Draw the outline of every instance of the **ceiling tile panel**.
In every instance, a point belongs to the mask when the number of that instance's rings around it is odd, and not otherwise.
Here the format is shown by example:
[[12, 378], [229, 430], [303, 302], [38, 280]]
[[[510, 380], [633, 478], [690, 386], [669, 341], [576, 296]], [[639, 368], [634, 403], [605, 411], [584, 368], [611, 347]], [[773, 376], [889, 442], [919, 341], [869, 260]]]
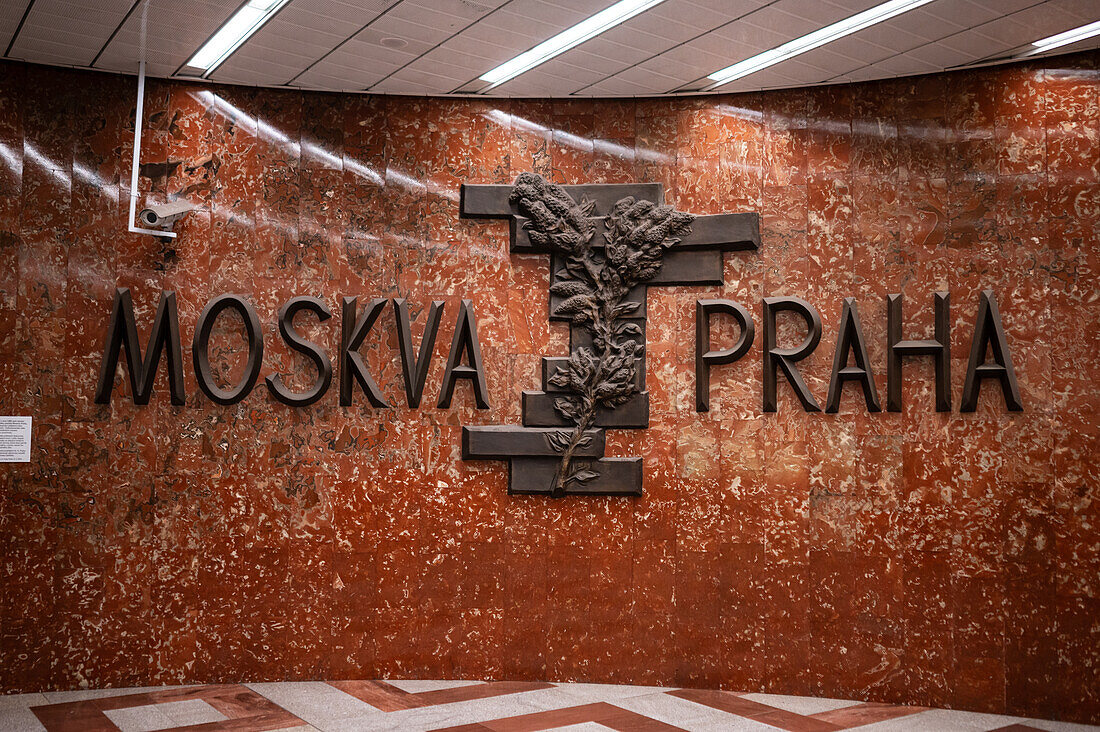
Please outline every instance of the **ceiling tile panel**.
[[[422, 40], [403, 38], [407, 43], [399, 48], [384, 44], [382, 40], [395, 37], [379, 24], [373, 24], [359, 33], [348, 43], [358, 48], [358, 53], [379, 54], [395, 54], [403, 59], [402, 64], [412, 58], [418, 57], [432, 49], [436, 44]], [[339, 52], [345, 49], [346, 45], [340, 47]]]
[[958, 51], [950, 48], [941, 43], [933, 43], [908, 52], [907, 56], [927, 63], [938, 69], [945, 69], [964, 63], [970, 56], [964, 52]]
[[[421, 87], [434, 89], [443, 88], [452, 88], [462, 82], [455, 77], [442, 73], [434, 73], [428, 70], [417, 70], [410, 68], [406, 68], [394, 73], [390, 78], [375, 84], [380, 89], [372, 89], [379, 92], [382, 88], [393, 89], [395, 84], [410, 84]], [[441, 71], [443, 67], [435, 67], [436, 71]]]
[[641, 65], [624, 70], [610, 79], [621, 79], [637, 84], [643, 85], [652, 90], [661, 90], [659, 91], [650, 91], [650, 93], [662, 93], [680, 84], [679, 77], [673, 76], [666, 72], [666, 67], [647, 67], [647, 65]]
[[7, 49], [18, 26], [26, 8], [29, 0], [9, 0], [0, 4], [0, 49]]
[[517, 41], [509, 44], [518, 53], [552, 37], [561, 31], [588, 17], [588, 13], [561, 9], [554, 18], [554, 14], [545, 11], [545, 6], [536, 0], [515, 0], [507, 6], [487, 16], [479, 22], [505, 33], [513, 34]]
[[370, 31], [380, 36], [397, 38], [423, 46], [426, 50], [437, 45], [452, 35], [455, 31], [445, 23], [426, 24], [409, 17], [402, 17], [397, 13], [390, 13], [380, 19], [370, 27]]
[[671, 26], [671, 32], [663, 36], [628, 24], [623, 24], [611, 30], [599, 37], [581, 46], [581, 48], [602, 49], [604, 44], [610, 44], [619, 45], [639, 51], [647, 56], [651, 56], [690, 40], [701, 32], [697, 29], [691, 32], [681, 26]]
[[294, 83], [314, 83], [321, 77], [337, 78], [346, 80], [346, 84], [340, 88], [350, 86], [361, 89], [369, 86], [408, 62], [417, 58], [416, 54], [364, 42], [357, 38], [349, 42], [301, 75]]
[[772, 48], [788, 41], [798, 35], [781, 31], [772, 30], [757, 24], [757, 20], [763, 20], [766, 24], [770, 24], [768, 15], [765, 11], [754, 13], [735, 24], [727, 25], [712, 32], [693, 42], [690, 46], [702, 48], [731, 59], [730, 63], [741, 59], [725, 50], [725, 44], [735, 44], [740, 47], [754, 49], [754, 53]]
[[[799, 64], [811, 65], [819, 68], [838, 72], [842, 70], [849, 70], [864, 64], [859, 56], [860, 48], [856, 41], [844, 45], [832, 44], [814, 49], [777, 66], [795, 66]], [[880, 52], [882, 59], [893, 54]]]
[[[134, 0], [98, 0], [92, 3], [74, 2], [70, 0], [35, 0], [9, 56], [40, 62], [64, 63], [79, 66], [88, 66], [132, 6]], [[22, 9], [26, 5], [20, 2], [11, 2], [12, 7]], [[46, 61], [47, 56], [53, 57], [53, 61]]]
[[644, 85], [629, 81], [621, 77], [616, 77], [603, 80], [589, 87], [582, 92], [583, 96], [598, 97], [624, 97], [648, 95], [654, 93], [650, 85]]
[[323, 11], [332, 0], [293, 0], [258, 31], [211, 75], [213, 80], [252, 83], [281, 84], [288, 82], [354, 34], [366, 24], [377, 18], [394, 0], [366, 0], [358, 7], [342, 3], [332, 5], [332, 14]]
[[750, 35], [762, 34], [760, 41], [769, 47], [784, 43], [792, 39], [813, 31], [821, 26], [817, 23], [785, 13], [773, 7], [768, 7], [751, 13], [736, 23], [725, 26], [715, 33], [720, 37], [743, 39]]
[[625, 57], [621, 56], [617, 59], [582, 50], [571, 51], [545, 64], [548, 70], [552, 72], [562, 67], [577, 67], [594, 72], [602, 78], [618, 72], [626, 66], [643, 61], [648, 56], [644, 52], [618, 47], [618, 51], [627, 53]]
[[[240, 4], [240, 0], [190, 0], [185, 3], [149, 3], [146, 26], [147, 32], [144, 46], [147, 57], [147, 73], [154, 76], [168, 76], [175, 73], [232, 14]], [[96, 66], [104, 69], [132, 73], [136, 72], [142, 51], [141, 26], [141, 8], [136, 12], [132, 13], [103, 52]]]
[[492, 67], [493, 59], [499, 58], [501, 54], [507, 54], [506, 50], [490, 40], [475, 39], [469, 34], [463, 34], [442, 45], [439, 51], [448, 50], [469, 55], [473, 65], [466, 70], [475, 74], [482, 73]]
[[[213, 81], [411, 94], [449, 94], [494, 67], [610, 5], [616, 0], [292, 0], [212, 74]], [[664, 94], [676, 89], [700, 89], [707, 74], [878, 4], [878, 0], [668, 0], [487, 93], [494, 96], [627, 96]], [[936, 0], [924, 6], [726, 85], [723, 92], [892, 77], [971, 64], [1027, 48], [1032, 41], [1100, 19], [1097, 0]], [[17, 37], [12, 38], [27, 6], [25, 0], [0, 0], [0, 49], [11, 43], [10, 57], [41, 63], [77, 66], [95, 64], [97, 68], [134, 73], [144, 52], [151, 76], [172, 76], [239, 6], [243, 0], [157, 0], [149, 5], [145, 43], [140, 36], [141, 16], [131, 0], [35, 0]], [[1099, 37], [1059, 51], [1100, 47]]]
[[381, 70], [349, 69], [338, 68], [319, 69], [315, 67], [303, 73], [295, 82], [295, 86], [345, 91], [350, 90], [361, 90], [371, 85], [379, 79]]
[[942, 35], [947, 31], [957, 31], [952, 27], [946, 27], [932, 16], [918, 16], [914, 13], [914, 17], [907, 17], [895, 24], [883, 23], [865, 29], [854, 35], [835, 41], [832, 45], [844, 44], [851, 39], [868, 42], [898, 53], [918, 46]]
[[936, 65], [917, 58], [909, 54], [903, 54], [876, 64], [875, 68], [881, 76], [889, 77], [930, 73], [940, 69]]
[[[1003, 10], [997, 9], [990, 5], [970, 0], [957, 0], [949, 4], [934, 2], [898, 17], [898, 22], [904, 17], [907, 21], [913, 16], [918, 16], [932, 18], [937, 22], [946, 26], [960, 29], [975, 26], [1032, 4], [1036, 0], [1020, 0], [1015, 7], [1010, 7], [1012, 0], [1007, 0]], [[897, 24], [893, 22], [885, 25]]]
[[[837, 22], [879, 4], [883, 0], [816, 0], [810, 3], [803, 0], [777, 0], [769, 9], [794, 17], [800, 18], [811, 25], [815, 29]], [[795, 33], [793, 37], [802, 33]]]
[[271, 63], [256, 59], [240, 60], [232, 69], [218, 69], [217, 80], [221, 82], [266, 86], [274, 86], [279, 85], [295, 75], [302, 68], [303, 64], [288, 65]]
[[826, 48], [841, 57], [854, 60], [860, 65], [872, 64], [895, 55], [899, 49], [904, 50], [920, 45], [923, 41], [913, 36], [909, 36], [907, 43], [887, 45], [874, 42], [859, 34], [840, 39]]

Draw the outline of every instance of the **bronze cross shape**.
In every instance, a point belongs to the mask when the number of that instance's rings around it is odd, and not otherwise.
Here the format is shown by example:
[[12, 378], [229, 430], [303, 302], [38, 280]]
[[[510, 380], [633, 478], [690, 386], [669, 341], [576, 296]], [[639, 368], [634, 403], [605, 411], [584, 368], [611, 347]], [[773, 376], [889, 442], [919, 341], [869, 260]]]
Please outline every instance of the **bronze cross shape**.
[[570, 322], [570, 356], [542, 358], [542, 390], [522, 392], [523, 425], [465, 426], [462, 435], [462, 458], [508, 460], [510, 494], [641, 495], [643, 479], [642, 457], [604, 457], [604, 429], [644, 429], [649, 423], [649, 396], [645, 388], [645, 356], [646, 291], [651, 286], [723, 284], [722, 251], [757, 250], [760, 242], [758, 213], [692, 215], [665, 205], [661, 183], [558, 185], [526, 172], [511, 185], [462, 185], [460, 211], [462, 218], [508, 219], [512, 253], [547, 253], [551, 254], [550, 319]]

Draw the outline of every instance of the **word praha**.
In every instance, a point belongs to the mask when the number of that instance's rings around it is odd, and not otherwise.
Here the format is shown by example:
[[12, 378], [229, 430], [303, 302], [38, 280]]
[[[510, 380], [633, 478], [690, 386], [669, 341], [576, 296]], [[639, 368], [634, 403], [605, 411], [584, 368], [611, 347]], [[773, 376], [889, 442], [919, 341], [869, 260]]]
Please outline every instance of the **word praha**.
[[[778, 374], [782, 371], [806, 411], [817, 412], [822, 409], [803, 379], [795, 363], [809, 356], [818, 345], [823, 331], [819, 314], [807, 301], [794, 297], [769, 297], [763, 299], [763, 412], [776, 412]], [[902, 340], [902, 294], [888, 295], [887, 360], [887, 411], [902, 411], [902, 364], [905, 357], [932, 357], [935, 365], [936, 411], [951, 411], [949, 292], [937, 292], [934, 297], [935, 338], [930, 340]], [[709, 368], [714, 365], [732, 363], [746, 354], [753, 343], [755, 328], [748, 309], [731, 300], [698, 300], [696, 316], [696, 410], [709, 411]], [[960, 408], [963, 413], [976, 411], [981, 382], [990, 378], [999, 384], [1009, 411], [1023, 411], [1018, 385], [994, 293], [986, 289], [981, 293]], [[854, 298], [848, 297], [843, 302], [825, 410], [828, 414], [838, 412], [843, 383], [851, 381], [861, 385], [867, 409], [871, 412], [882, 411]], [[779, 312], [790, 312], [805, 321], [808, 334], [798, 347], [776, 347], [776, 322]], [[710, 320], [714, 315], [731, 315], [740, 327], [739, 339], [730, 349], [710, 350]]]
[[[192, 347], [192, 357], [196, 380], [201, 390], [214, 402], [228, 406], [244, 399], [256, 384], [262, 362], [264, 345], [260, 323], [253, 307], [239, 295], [225, 294], [208, 301], [197, 321]], [[95, 395], [95, 403], [109, 403], [120, 353], [125, 350], [133, 402], [142, 405], [149, 403], [156, 370], [163, 354], [167, 364], [171, 403], [181, 406], [185, 401], [181, 345], [175, 292], [162, 291], [147, 348], [139, 344], [131, 295], [128, 288], [116, 288], [105, 349]], [[413, 347], [408, 306], [404, 299], [375, 298], [359, 313], [356, 298], [343, 297], [339, 384], [341, 406], [351, 406], [354, 383], [358, 384], [374, 407], [390, 407], [357, 351], [390, 302], [395, 317], [407, 401], [410, 407], [419, 407], [445, 302], [432, 301], [418, 354]], [[280, 335], [290, 348], [303, 354], [314, 363], [318, 375], [311, 388], [301, 393], [289, 390], [279, 375], [266, 376], [267, 387], [276, 400], [291, 406], [308, 406], [325, 395], [332, 381], [332, 362], [320, 347], [302, 337], [294, 327], [295, 316], [302, 311], [312, 312], [321, 323], [333, 315], [320, 298], [301, 296], [287, 301], [279, 310], [277, 321]], [[457, 379], [470, 379], [478, 409], [489, 409], [488, 396], [472, 302], [464, 299], [459, 308], [437, 407], [449, 408]], [[245, 325], [248, 353], [243, 376], [235, 386], [224, 390], [215, 381], [209, 360], [209, 340], [215, 320], [226, 310], [237, 311]]]

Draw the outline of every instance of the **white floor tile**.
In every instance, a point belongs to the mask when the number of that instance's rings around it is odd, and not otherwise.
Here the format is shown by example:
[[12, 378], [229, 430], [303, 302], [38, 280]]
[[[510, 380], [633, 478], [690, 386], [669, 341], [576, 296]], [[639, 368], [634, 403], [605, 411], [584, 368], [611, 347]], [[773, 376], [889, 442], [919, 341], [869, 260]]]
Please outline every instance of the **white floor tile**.
[[184, 700], [164, 703], [157, 705], [160, 712], [174, 721], [177, 726], [204, 724], [206, 723], [226, 721], [227, 717], [205, 701], [201, 699]]
[[158, 708], [160, 705], [152, 704], [148, 705], [118, 709], [105, 710], [104, 714], [118, 727], [121, 732], [150, 732], [167, 729], [178, 725]]
[[28, 693], [24, 694], [14, 694], [0, 695], [0, 710], [31, 707], [48, 703], [46, 697], [40, 693]]
[[1100, 726], [1087, 725], [1044, 720], [1026, 719], [1022, 723], [1036, 728], [1053, 732], [1095, 732], [1100, 729]]
[[[439, 728], [526, 715], [602, 701], [678, 727], [689, 732], [774, 732], [774, 727], [664, 693], [668, 690], [656, 687], [585, 684], [555, 684], [549, 688], [386, 713], [324, 682], [248, 683], [247, 687], [302, 719], [304, 723], [279, 732], [426, 732]], [[946, 710], [931, 710], [855, 728], [864, 732], [984, 732], [1017, 723], [1052, 732], [1100, 732], [1100, 727]], [[200, 698], [105, 711], [122, 732], [143, 732], [223, 721], [226, 717]], [[42, 732], [43, 728], [29, 707], [185, 687], [151, 687], [139, 689], [111, 689], [0, 696], [0, 732]], [[749, 693], [747, 699], [803, 716], [861, 704], [857, 701]], [[475, 680], [393, 680], [389, 683], [412, 694], [483, 683]], [[557, 732], [606, 732], [606, 727], [595, 722], [558, 727]]]
[[864, 703], [859, 701], [779, 695], [758, 693], [750, 693], [741, 695], [745, 698], [780, 709], [803, 715], [809, 715], [848, 707]]
[[558, 684], [556, 689], [585, 702], [602, 701], [611, 701], [618, 699], [640, 696], [667, 691], [666, 687], [654, 687], [622, 685], [576, 683]]
[[947, 710], [931, 710], [893, 719], [852, 728], [861, 732], [925, 732], [931, 730], [950, 730], [954, 732], [984, 732], [1024, 721], [1020, 718], [1006, 716]]
[[246, 687], [274, 701], [274, 696], [285, 697], [289, 696], [314, 694], [335, 688], [324, 682], [314, 681], [306, 682], [268, 682], [246, 683]]
[[38, 720], [36, 716], [27, 707], [11, 707], [0, 709], [0, 732], [42, 732], [46, 729]]
[[690, 732], [719, 732], [724, 729], [733, 732], [774, 732], [774, 727], [750, 720], [680, 698], [661, 693], [647, 695], [616, 700], [615, 705], [681, 728]]
[[379, 712], [352, 719], [315, 721], [305, 717], [301, 717], [327, 732], [367, 732], [424, 732], [445, 727], [454, 726], [529, 714], [579, 705], [578, 699], [559, 692], [556, 688], [546, 689], [488, 698], [385, 713]]
[[478, 680], [417, 680], [387, 679], [386, 682], [400, 689], [409, 693], [419, 693], [482, 684], [485, 682]]
[[191, 686], [159, 686], [157, 687], [113, 688], [108, 689], [49, 692], [44, 693], [48, 703], [62, 703], [143, 693], [161, 691], [168, 689], [182, 689], [191, 688]]
[[301, 689], [285, 691], [264, 684], [264, 690], [255, 690], [307, 723], [322, 726], [341, 720], [373, 714], [383, 714], [372, 706], [344, 692], [323, 683], [313, 692]]

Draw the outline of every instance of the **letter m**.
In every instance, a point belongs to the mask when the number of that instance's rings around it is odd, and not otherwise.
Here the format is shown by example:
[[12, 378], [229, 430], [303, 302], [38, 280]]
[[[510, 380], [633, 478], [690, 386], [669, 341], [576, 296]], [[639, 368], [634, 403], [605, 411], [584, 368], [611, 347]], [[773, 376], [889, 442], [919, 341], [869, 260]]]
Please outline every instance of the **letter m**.
[[94, 401], [100, 404], [109, 404], [121, 348], [125, 347], [128, 372], [134, 404], [148, 404], [158, 363], [167, 343], [168, 374], [172, 405], [181, 405], [185, 403], [181, 348], [175, 292], [162, 291], [144, 361], [136, 327], [131, 295], [128, 288], [116, 288], [104, 353]]

